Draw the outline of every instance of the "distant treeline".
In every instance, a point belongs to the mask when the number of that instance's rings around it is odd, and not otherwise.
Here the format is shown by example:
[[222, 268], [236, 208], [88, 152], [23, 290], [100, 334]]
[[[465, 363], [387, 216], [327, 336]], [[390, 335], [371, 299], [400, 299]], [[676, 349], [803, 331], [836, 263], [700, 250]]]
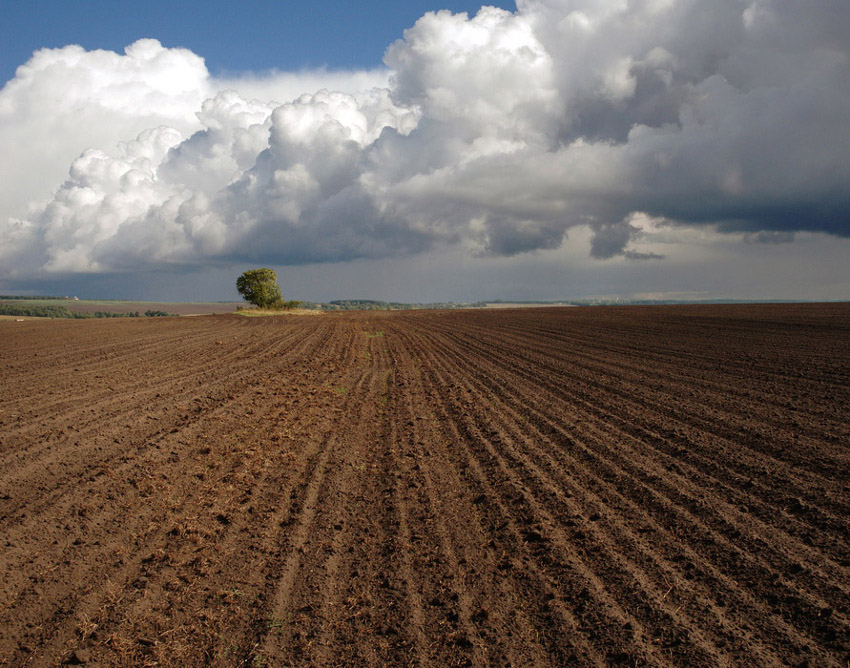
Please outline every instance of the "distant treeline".
[[175, 315], [162, 311], [148, 310], [141, 314], [137, 311], [132, 313], [119, 313], [99, 311], [91, 313], [81, 313], [72, 311], [66, 307], [54, 305], [28, 305], [0, 304], [0, 315], [32, 317], [43, 317], [73, 319], [112, 318], [141, 317], [161, 317]]
[[0, 300], [63, 300], [67, 299], [66, 297], [50, 296], [31, 296], [9, 295], [0, 295]]
[[369, 300], [335, 300], [328, 303], [318, 304], [307, 306], [305, 302], [305, 308], [319, 308], [323, 310], [405, 310], [428, 309], [450, 309], [480, 307], [486, 306], [485, 302], [460, 303], [452, 302], [424, 303], [404, 303]]

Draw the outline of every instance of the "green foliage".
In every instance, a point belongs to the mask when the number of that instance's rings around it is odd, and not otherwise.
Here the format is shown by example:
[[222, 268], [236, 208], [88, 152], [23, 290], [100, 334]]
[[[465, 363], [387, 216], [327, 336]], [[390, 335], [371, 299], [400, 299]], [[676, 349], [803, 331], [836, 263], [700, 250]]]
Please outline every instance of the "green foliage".
[[296, 309], [302, 305], [302, 302], [297, 300], [289, 300], [285, 301], [281, 300], [276, 302], [266, 307], [270, 310], [280, 311]]
[[99, 311], [92, 313], [84, 313], [70, 312], [73, 314], [67, 317], [72, 317], [76, 319], [97, 318], [117, 318], [130, 317], [132, 314]]
[[65, 297], [52, 296], [40, 295], [28, 296], [20, 295], [0, 295], [0, 300], [46, 300], [63, 300], [68, 299]]
[[236, 281], [237, 292], [248, 302], [262, 308], [269, 308], [273, 305], [283, 301], [281, 290], [277, 283], [276, 273], [272, 269], [266, 268], [247, 270]]
[[[0, 315], [73, 319], [113, 318], [136, 317], [141, 317], [138, 311], [134, 313], [122, 313], [99, 311], [91, 313], [84, 313], [72, 311], [64, 306], [52, 305], [0, 304]], [[144, 313], [144, 317], [157, 317], [175, 315], [162, 311], [149, 310]]]
[[39, 305], [1, 304], [0, 307], [0, 314], [14, 316], [42, 317], [63, 318], [74, 318], [76, 315], [64, 306], [50, 305], [45, 306]]

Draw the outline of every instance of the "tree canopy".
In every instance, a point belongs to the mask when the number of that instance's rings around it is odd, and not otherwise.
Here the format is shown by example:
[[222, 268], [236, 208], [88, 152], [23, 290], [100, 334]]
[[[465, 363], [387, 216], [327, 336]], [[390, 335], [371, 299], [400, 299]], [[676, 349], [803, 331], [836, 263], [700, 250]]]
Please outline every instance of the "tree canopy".
[[267, 308], [282, 301], [282, 293], [277, 281], [276, 273], [272, 269], [266, 268], [247, 270], [236, 281], [237, 292], [248, 302], [262, 308]]

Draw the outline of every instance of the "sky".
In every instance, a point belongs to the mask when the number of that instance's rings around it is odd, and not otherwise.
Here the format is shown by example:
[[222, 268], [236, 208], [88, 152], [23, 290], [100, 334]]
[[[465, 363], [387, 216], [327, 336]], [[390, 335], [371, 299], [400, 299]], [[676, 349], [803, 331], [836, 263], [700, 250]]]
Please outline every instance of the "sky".
[[151, 2], [146, 4], [41, 2], [0, 4], [0, 147], [0, 293], [74, 294], [81, 297], [159, 300], [223, 300], [236, 298], [235, 278], [248, 267], [275, 268], [286, 298], [316, 301], [351, 298], [415, 301], [535, 300], [591, 298], [835, 300], [850, 298], [850, 9], [845, 0], [526, 0], [494, 6], [459, 2], [347, 3], [336, 0], [299, 5], [279, 2]]

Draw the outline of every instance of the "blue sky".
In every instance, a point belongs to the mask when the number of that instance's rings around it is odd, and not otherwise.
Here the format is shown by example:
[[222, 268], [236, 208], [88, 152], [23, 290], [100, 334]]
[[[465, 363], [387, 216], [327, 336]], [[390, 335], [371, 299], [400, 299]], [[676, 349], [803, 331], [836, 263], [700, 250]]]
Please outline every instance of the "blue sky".
[[247, 268], [268, 265], [278, 270], [287, 297], [319, 301], [341, 298], [431, 301], [494, 299], [645, 298], [850, 299], [850, 6], [845, 0], [633, 0], [520, 0], [494, 7], [470, 3], [94, 2], [7, 2], [0, 5], [0, 147], [0, 293], [62, 293], [90, 297], [205, 300], [235, 298], [234, 278]]
[[[271, 69], [288, 70], [326, 66], [332, 68], [372, 68], [380, 65], [386, 47], [428, 10], [445, 9], [475, 13], [481, 5], [475, 2], [447, 1], [436, 4], [427, 0], [408, 0], [392, 3], [374, 0], [293, 2], [273, 1], [232, 2], [220, 0], [204, 2], [173, 2], [157, 0], [141, 3], [89, 0], [70, 2], [66, 0], [14, 0], [0, 4], [0, 77], [5, 82], [13, 77], [16, 68], [27, 60], [39, 48], [79, 44], [86, 48], [119, 51], [139, 38], [154, 37], [167, 47], [186, 47], [205, 58], [207, 66], [214, 75]], [[513, 2], [495, 2], [489, 4], [513, 10]]]

